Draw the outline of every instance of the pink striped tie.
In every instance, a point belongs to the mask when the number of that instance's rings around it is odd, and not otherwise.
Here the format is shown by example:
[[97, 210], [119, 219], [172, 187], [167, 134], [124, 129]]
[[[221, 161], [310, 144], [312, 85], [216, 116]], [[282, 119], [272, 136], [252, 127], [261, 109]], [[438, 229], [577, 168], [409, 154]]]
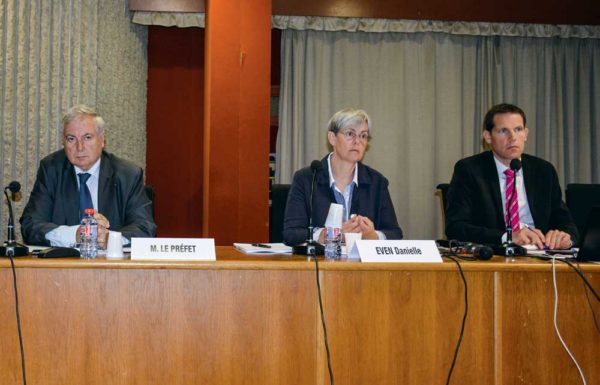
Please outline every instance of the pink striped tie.
[[508, 169], [504, 171], [506, 178], [506, 188], [505, 192], [506, 202], [506, 222], [508, 225], [508, 216], [510, 215], [512, 231], [515, 232], [519, 231], [520, 227], [520, 223], [518, 201], [518, 196], [517, 191], [514, 192], [514, 196], [512, 196], [515, 187], [514, 185], [515, 173], [512, 169]]

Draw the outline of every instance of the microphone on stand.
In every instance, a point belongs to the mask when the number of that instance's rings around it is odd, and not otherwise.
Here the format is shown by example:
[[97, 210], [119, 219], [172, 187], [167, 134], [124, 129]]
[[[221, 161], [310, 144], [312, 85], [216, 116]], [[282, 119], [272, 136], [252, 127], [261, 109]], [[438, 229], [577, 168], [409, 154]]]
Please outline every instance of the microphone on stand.
[[[11, 201], [15, 201], [19, 199], [20, 195], [19, 193], [21, 187], [20, 183], [16, 181], [12, 181], [8, 186], [4, 188], [4, 192], [9, 210], [9, 215], [7, 231], [7, 240], [0, 248], [0, 256], [5, 257], [25, 256], [29, 255], [29, 249], [25, 246], [18, 243], [14, 240], [14, 219]], [[10, 199], [7, 191], [11, 192]]]
[[313, 231], [314, 229], [312, 221], [313, 211], [313, 197], [317, 172], [324, 168], [320, 160], [313, 160], [311, 163], [310, 168], [312, 172], [312, 178], [309, 205], [309, 224], [307, 230], [307, 240], [305, 245], [300, 245], [292, 247], [293, 254], [315, 256], [324, 254], [324, 246], [313, 240]]
[[[507, 238], [506, 242], [499, 247], [495, 248], [494, 253], [498, 255], [509, 256], [524, 256], [528, 253], [526, 249], [520, 246], [513, 243], [512, 238], [512, 219], [510, 214], [507, 209], [507, 215], [506, 228]], [[510, 169], [514, 171], [513, 189], [506, 206], [508, 208], [512, 206], [516, 193], [517, 172], [521, 169], [522, 165], [520, 159], [512, 159], [510, 163]]]

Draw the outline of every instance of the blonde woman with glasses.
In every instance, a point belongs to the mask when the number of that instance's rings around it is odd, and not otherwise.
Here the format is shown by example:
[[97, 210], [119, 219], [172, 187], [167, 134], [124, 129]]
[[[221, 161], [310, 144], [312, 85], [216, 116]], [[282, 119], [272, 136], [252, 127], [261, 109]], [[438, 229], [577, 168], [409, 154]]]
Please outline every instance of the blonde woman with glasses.
[[296, 245], [306, 241], [307, 229], [309, 225], [310, 201], [313, 170], [316, 170], [312, 212], [313, 238], [323, 244], [325, 239], [324, 223], [331, 203], [341, 204], [344, 208], [342, 233], [362, 233], [362, 239], [402, 239], [402, 231], [398, 223], [388, 189], [388, 180], [380, 173], [361, 162], [367, 149], [371, 136], [371, 120], [364, 110], [350, 108], [335, 112], [328, 124], [327, 139], [332, 151], [322, 159], [318, 168], [305, 167], [295, 173], [288, 197], [284, 222], [283, 236], [285, 244]]

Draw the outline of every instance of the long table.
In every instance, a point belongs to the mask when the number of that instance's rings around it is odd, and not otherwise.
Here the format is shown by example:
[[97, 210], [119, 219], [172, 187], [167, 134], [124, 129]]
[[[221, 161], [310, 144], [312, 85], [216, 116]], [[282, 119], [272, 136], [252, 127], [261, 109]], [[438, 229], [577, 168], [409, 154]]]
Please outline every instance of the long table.
[[[329, 378], [317, 296], [314, 262], [299, 256], [254, 257], [242, 254], [231, 247], [217, 247], [217, 262], [166, 262], [20, 258], [15, 260], [28, 383], [49, 385], [140, 384], [329, 384]], [[375, 264], [352, 262], [321, 262], [320, 276], [333, 370], [337, 384], [445, 384], [464, 312], [464, 288], [455, 264]], [[559, 342], [553, 327], [554, 294], [551, 263], [527, 258], [508, 260], [495, 256], [492, 261], [461, 263], [468, 285], [468, 319], [451, 384], [579, 384], [578, 372]], [[594, 323], [592, 309], [600, 316], [600, 304], [589, 294], [589, 304], [581, 279], [567, 266], [560, 264], [556, 268], [559, 299], [558, 324], [563, 337], [580, 364], [589, 384], [600, 384], [600, 335]], [[0, 258], [0, 384], [21, 384], [21, 366], [10, 261]], [[596, 291], [600, 291], [600, 265], [584, 264], [580, 266]]]

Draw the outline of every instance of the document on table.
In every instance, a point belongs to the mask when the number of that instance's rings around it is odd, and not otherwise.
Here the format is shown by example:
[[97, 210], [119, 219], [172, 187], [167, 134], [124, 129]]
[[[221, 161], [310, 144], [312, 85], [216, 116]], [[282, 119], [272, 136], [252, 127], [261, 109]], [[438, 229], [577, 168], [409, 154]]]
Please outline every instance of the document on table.
[[277, 254], [292, 254], [292, 247], [287, 246], [282, 243], [233, 243], [234, 247], [242, 252], [246, 254], [256, 255]]
[[559, 259], [573, 258], [573, 254], [577, 253], [578, 249], [577, 248], [552, 250], [554, 249], [540, 249], [534, 245], [525, 245], [524, 247], [527, 251], [527, 256], [549, 257], [553, 257]]

